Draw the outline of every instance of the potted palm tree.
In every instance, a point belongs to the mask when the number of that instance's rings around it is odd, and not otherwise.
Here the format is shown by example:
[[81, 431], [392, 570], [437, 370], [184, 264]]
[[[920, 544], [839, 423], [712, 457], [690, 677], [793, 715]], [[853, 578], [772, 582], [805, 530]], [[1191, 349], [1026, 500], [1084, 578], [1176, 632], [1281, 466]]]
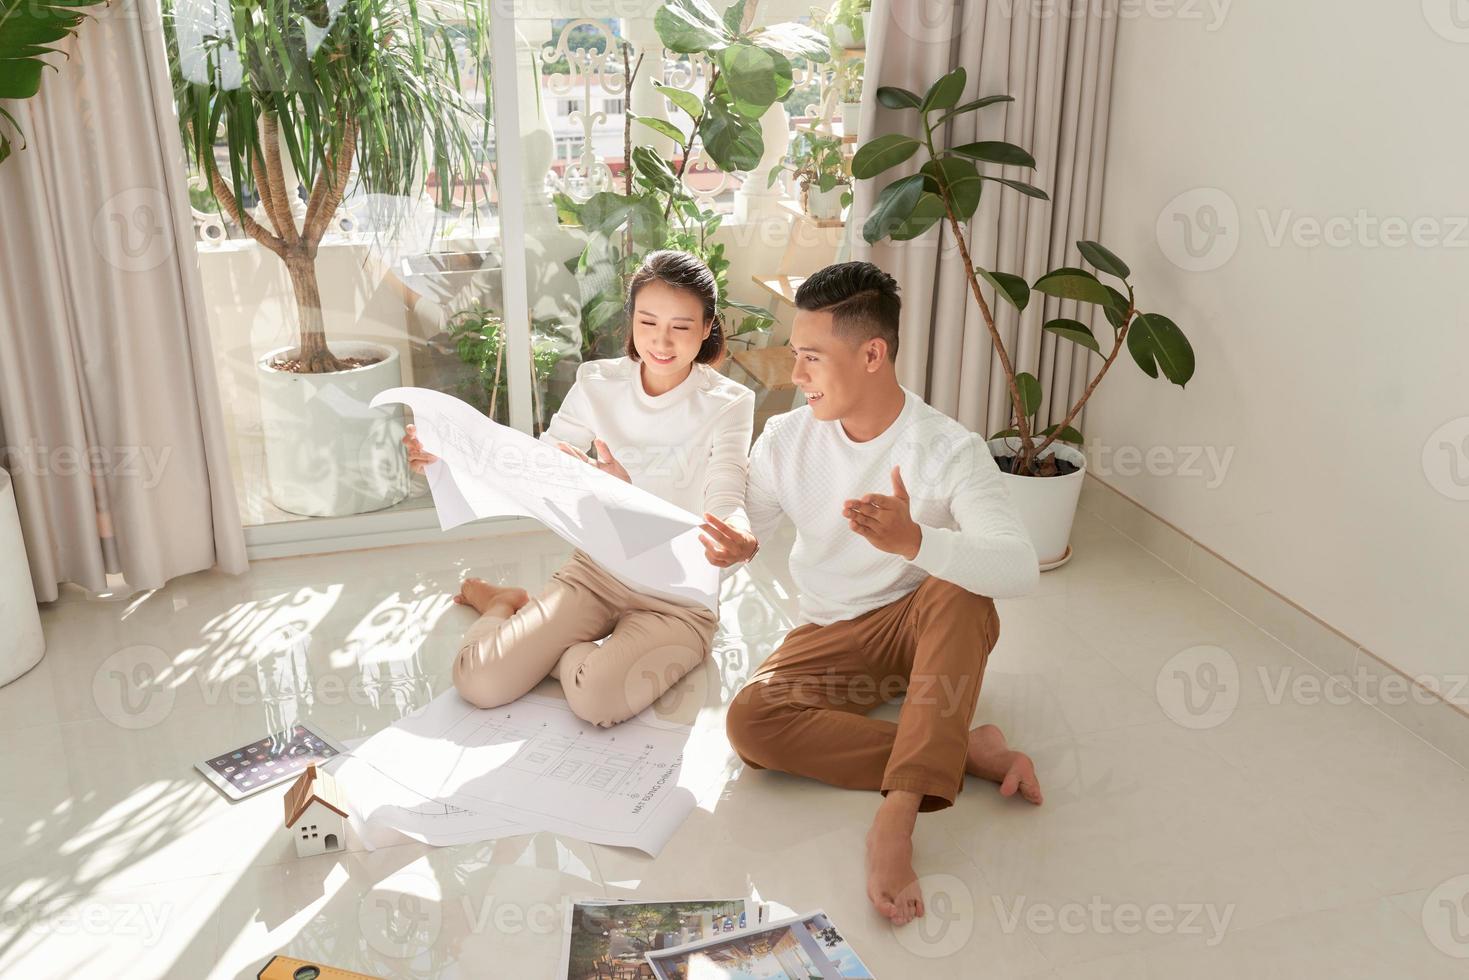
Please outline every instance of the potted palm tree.
[[[415, 201], [431, 185], [441, 208], [448, 209], [467, 182], [472, 198], [482, 177], [475, 147], [486, 145], [488, 121], [462, 94], [464, 83], [479, 79], [488, 47], [487, 12], [471, 0], [349, 0], [301, 3], [296, 0], [163, 0], [168, 53], [183, 143], [222, 212], [283, 263], [296, 301], [296, 342], [265, 354], [257, 363], [268, 483], [272, 502], [290, 512], [318, 516], [360, 513], [393, 505], [407, 494], [408, 474], [400, 448], [401, 411], [369, 408], [373, 395], [402, 383], [397, 351], [378, 342], [328, 342], [315, 260], [338, 207], [353, 184], [368, 193]], [[258, 217], [245, 205], [253, 196], [263, 212]], [[472, 78], [461, 78], [461, 61], [473, 70]]]
[[[983, 269], [972, 261], [964, 225], [976, 213], [985, 184], [1007, 188], [1037, 200], [1049, 200], [1047, 193], [1029, 183], [982, 170], [980, 166], [1034, 169], [1037, 163], [1028, 151], [1005, 141], [982, 141], [953, 146], [942, 145], [941, 137], [954, 117], [1013, 101], [1009, 95], [990, 95], [959, 104], [968, 79], [962, 66], [942, 76], [922, 95], [897, 87], [879, 87], [876, 98], [883, 107], [916, 113], [916, 137], [897, 132], [864, 143], [853, 157], [852, 172], [855, 179], [872, 179], [923, 153], [919, 172], [893, 180], [883, 188], [862, 230], [866, 242], [914, 240], [942, 221], [947, 222], [964, 263], [970, 292], [981, 314], [1009, 391], [1012, 410], [1011, 425], [991, 435], [989, 444], [1045, 568], [1058, 566], [1070, 557], [1068, 541], [1084, 474], [1083, 435], [1072, 424], [1124, 348], [1144, 374], [1184, 387], [1195, 371], [1194, 352], [1181, 330], [1168, 316], [1141, 311], [1128, 265], [1097, 241], [1076, 242], [1081, 259], [1097, 271], [1071, 265], [1044, 273], [1032, 284], [1016, 274]], [[1082, 318], [1058, 317], [1045, 322], [1041, 329], [1104, 358], [1098, 370], [1060, 420], [1037, 431], [1037, 416], [1043, 402], [1041, 383], [1033, 374], [1017, 371], [995, 323], [994, 304], [1002, 300], [1023, 313], [1035, 293], [1100, 309], [1113, 334], [1099, 338]]]

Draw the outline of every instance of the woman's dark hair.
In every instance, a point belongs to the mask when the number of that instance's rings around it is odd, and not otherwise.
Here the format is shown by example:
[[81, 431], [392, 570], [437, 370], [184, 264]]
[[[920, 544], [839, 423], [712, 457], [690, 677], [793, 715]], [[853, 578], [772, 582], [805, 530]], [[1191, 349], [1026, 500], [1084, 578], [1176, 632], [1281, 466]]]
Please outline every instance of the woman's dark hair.
[[639, 359], [634, 343], [633, 320], [637, 293], [646, 284], [656, 281], [694, 294], [702, 301], [704, 321], [712, 321], [709, 335], [703, 342], [695, 358], [698, 363], [717, 364], [725, 355], [726, 343], [721, 319], [717, 313], [718, 291], [714, 274], [700, 258], [686, 251], [666, 249], [649, 253], [629, 283], [626, 310], [628, 324], [625, 349], [628, 357], [635, 361]]

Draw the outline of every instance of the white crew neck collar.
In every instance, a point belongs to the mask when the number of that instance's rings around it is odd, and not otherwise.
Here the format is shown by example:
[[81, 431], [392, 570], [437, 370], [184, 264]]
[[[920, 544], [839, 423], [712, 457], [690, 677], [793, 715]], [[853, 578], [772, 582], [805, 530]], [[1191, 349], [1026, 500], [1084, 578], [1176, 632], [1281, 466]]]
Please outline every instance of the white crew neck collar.
[[880, 433], [867, 441], [856, 441], [849, 436], [840, 420], [832, 420], [829, 424], [834, 427], [838, 437], [849, 448], [859, 451], [864, 451], [874, 447], [881, 447], [892, 441], [904, 421], [913, 410], [917, 397], [903, 387], [904, 403], [899, 415]]
[[697, 363], [692, 364], [688, 375], [675, 387], [659, 395], [652, 395], [647, 392], [643, 384], [641, 374], [643, 369], [641, 361], [628, 358], [631, 382], [637, 397], [646, 407], [661, 408], [683, 401], [702, 385], [701, 364]]

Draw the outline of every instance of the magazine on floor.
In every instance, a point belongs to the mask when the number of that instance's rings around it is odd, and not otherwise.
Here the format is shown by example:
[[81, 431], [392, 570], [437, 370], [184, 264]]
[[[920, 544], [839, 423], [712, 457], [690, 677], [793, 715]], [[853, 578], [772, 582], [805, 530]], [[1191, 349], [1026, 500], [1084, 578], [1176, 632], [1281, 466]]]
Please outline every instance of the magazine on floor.
[[607, 977], [646, 976], [646, 953], [655, 950], [682, 946], [694, 941], [727, 936], [759, 926], [769, 917], [766, 905], [744, 898], [721, 899], [659, 902], [596, 899], [577, 902], [567, 907], [561, 968], [557, 976], [563, 980], [600, 980]]
[[648, 951], [645, 956], [657, 980], [869, 980], [874, 977], [824, 911], [818, 911], [782, 920], [733, 934], [715, 935], [668, 948]]

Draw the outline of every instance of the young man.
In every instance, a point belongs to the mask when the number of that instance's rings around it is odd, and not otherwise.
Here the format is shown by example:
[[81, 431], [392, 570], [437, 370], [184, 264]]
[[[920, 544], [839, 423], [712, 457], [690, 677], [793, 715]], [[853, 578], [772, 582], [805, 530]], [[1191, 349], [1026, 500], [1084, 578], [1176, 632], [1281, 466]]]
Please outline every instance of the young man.
[[[730, 704], [726, 726], [731, 743], [747, 764], [884, 794], [867, 838], [868, 897], [880, 912], [898, 925], [924, 913], [912, 861], [912, 835], [918, 812], [951, 806], [967, 772], [1000, 783], [1000, 792], [1040, 804], [1041, 793], [1030, 758], [1010, 748], [994, 725], [969, 729], [988, 656], [1000, 633], [993, 598], [1023, 595], [1038, 583], [1038, 559], [983, 440], [900, 386], [895, 373], [900, 303], [896, 281], [871, 263], [851, 262], [827, 267], [806, 280], [798, 291], [791, 340], [797, 356], [792, 378], [806, 396], [807, 405], [770, 420], [751, 453], [746, 505], [755, 539], [769, 536], [784, 511], [798, 529], [789, 564], [801, 597], [801, 621]], [[907, 693], [897, 724], [866, 717], [869, 711], [900, 693]]]

